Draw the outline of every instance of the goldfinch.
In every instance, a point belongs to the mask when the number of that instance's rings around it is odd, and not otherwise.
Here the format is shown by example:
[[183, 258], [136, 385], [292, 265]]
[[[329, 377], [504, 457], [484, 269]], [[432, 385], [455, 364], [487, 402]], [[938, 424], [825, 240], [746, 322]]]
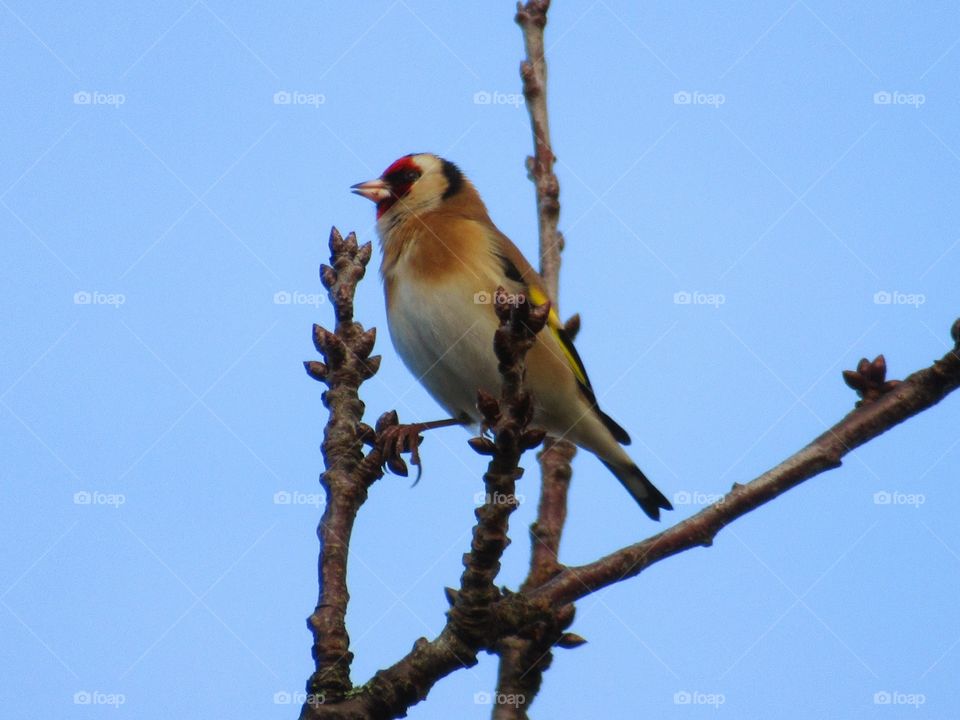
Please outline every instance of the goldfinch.
[[[455, 418], [478, 424], [481, 416], [476, 406], [478, 388], [498, 397], [501, 380], [491, 342], [498, 322], [490, 302], [497, 289], [503, 287], [512, 301], [542, 304], [548, 300], [541, 278], [509, 238], [499, 231], [491, 220], [477, 190], [455, 164], [429, 153], [403, 156], [388, 167], [379, 178], [352, 186], [351, 191], [376, 203], [377, 227], [383, 254], [381, 273], [384, 285], [390, 336], [402, 360], [438, 403]], [[526, 360], [526, 382], [535, 402], [534, 424], [593, 453], [613, 472], [649, 517], [659, 519], [660, 509], [673, 509], [666, 497], [652, 484], [621, 447], [631, 441], [626, 431], [600, 409], [585, 368], [556, 312], [551, 309], [547, 326], [539, 335]]]

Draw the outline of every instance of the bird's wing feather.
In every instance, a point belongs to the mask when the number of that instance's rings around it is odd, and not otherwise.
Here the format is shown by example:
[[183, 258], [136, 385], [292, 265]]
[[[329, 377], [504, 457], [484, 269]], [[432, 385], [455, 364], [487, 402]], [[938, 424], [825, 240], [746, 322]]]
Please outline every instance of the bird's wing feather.
[[[630, 444], [629, 434], [617, 423], [599, 408], [592, 386], [581, 358], [555, 309], [551, 307], [545, 331], [551, 333], [558, 345], [568, 366], [576, 378], [579, 388], [601, 420], [617, 441], [623, 444]], [[540, 305], [549, 302], [549, 297], [543, 285], [542, 279], [511, 240], [497, 230], [493, 240], [493, 250], [502, 267], [505, 278], [522, 286], [526, 296], [533, 304]]]

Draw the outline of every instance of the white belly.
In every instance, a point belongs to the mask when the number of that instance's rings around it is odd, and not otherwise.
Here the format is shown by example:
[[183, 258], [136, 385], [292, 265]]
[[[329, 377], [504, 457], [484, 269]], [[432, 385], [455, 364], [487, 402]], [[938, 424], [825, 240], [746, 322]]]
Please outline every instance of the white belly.
[[482, 388], [495, 396], [499, 396], [500, 380], [493, 348], [493, 337], [498, 323], [492, 305], [475, 305], [473, 295], [452, 285], [435, 285], [426, 289], [402, 283], [394, 283], [391, 306], [388, 310], [388, 323], [392, 341], [405, 364], [414, 376], [452, 416], [466, 415], [476, 422], [480, 419], [476, 406], [477, 389]]

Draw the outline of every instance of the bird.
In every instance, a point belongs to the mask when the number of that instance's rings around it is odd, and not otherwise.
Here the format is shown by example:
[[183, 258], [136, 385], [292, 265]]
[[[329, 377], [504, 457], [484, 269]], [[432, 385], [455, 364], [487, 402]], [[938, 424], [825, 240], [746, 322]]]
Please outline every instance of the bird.
[[[374, 202], [382, 256], [381, 270], [390, 337], [403, 362], [429, 393], [451, 416], [450, 424], [480, 425], [481, 415], [476, 405], [478, 389], [498, 397], [501, 381], [492, 341], [498, 322], [491, 301], [500, 287], [517, 302], [546, 303], [549, 297], [543, 281], [514, 243], [495, 226], [476, 187], [453, 162], [430, 153], [415, 153], [396, 159], [378, 178], [351, 186], [352, 192]], [[631, 443], [629, 434], [601, 409], [579, 353], [552, 307], [545, 327], [526, 356], [526, 386], [534, 398], [533, 424], [592, 453], [611, 471], [650, 518], [658, 521], [661, 509], [672, 510], [669, 500], [655, 487], [622, 447]]]

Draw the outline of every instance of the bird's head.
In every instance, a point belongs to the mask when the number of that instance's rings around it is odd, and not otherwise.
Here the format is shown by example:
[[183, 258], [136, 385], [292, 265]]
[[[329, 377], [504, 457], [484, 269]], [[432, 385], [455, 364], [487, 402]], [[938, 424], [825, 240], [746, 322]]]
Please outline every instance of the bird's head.
[[378, 220], [388, 221], [391, 225], [409, 216], [414, 216], [436, 209], [445, 201], [457, 195], [464, 186], [464, 178], [460, 170], [451, 162], [429, 153], [405, 155], [394, 162], [376, 179], [351, 186], [353, 192], [376, 203]]

